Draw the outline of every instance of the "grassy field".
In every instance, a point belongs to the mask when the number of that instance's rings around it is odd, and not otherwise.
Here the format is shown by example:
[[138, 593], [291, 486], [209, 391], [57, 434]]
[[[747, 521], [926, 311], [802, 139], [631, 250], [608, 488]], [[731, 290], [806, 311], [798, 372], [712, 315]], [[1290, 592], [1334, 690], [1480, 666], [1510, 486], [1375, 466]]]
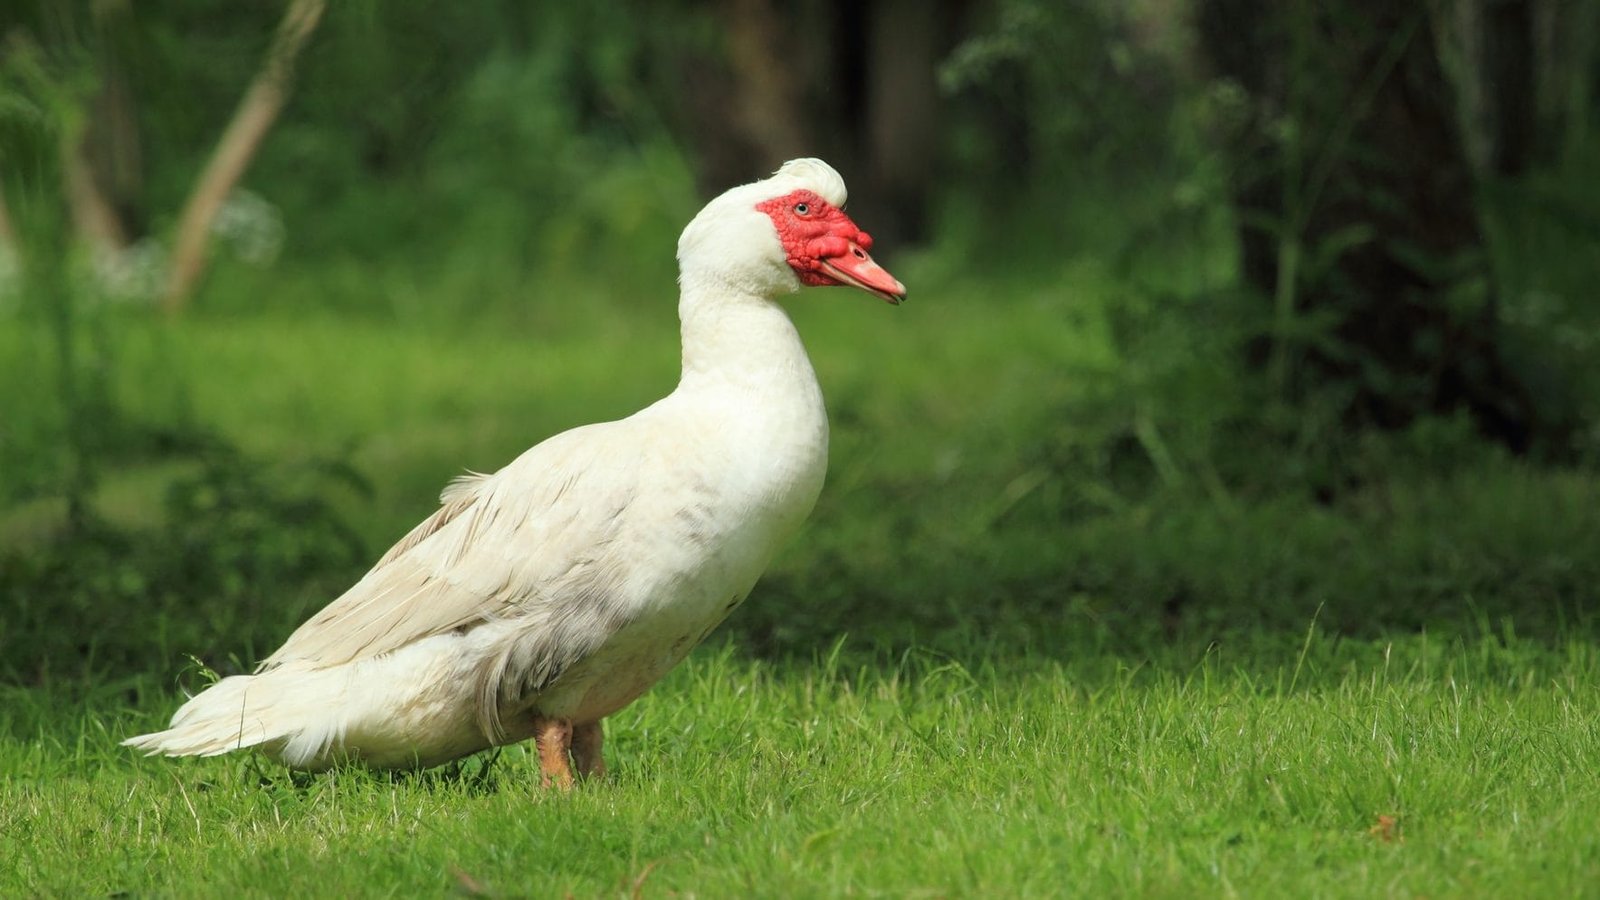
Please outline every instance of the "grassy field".
[[[463, 468], [492, 469], [554, 430], [630, 412], [670, 388], [676, 369], [671, 283], [652, 301], [579, 295], [554, 314], [503, 309], [477, 320], [418, 313], [416, 297], [372, 315], [274, 309], [269, 284], [234, 286], [233, 303], [173, 325], [113, 317], [115, 404], [131, 422], [198, 423], [224, 437], [276, 484], [278, 466], [326, 456], [349, 465], [369, 486], [327, 493], [366, 551], [298, 574], [292, 561], [269, 582], [220, 583], [225, 603], [168, 582], [136, 583], [117, 610], [71, 596], [11, 596], [4, 608], [0, 744], [0, 895], [244, 895], [1045, 896], [1537, 896], [1594, 894], [1600, 884], [1600, 660], [1589, 610], [1600, 569], [1600, 479], [1582, 468], [1540, 468], [1424, 434], [1404, 457], [1374, 449], [1383, 471], [1328, 503], [1302, 492], [1244, 489], [1182, 443], [1127, 373], [1145, 364], [1113, 337], [1108, 311], [1126, 289], [1093, 266], [1069, 266], [1043, 286], [945, 280], [934, 261], [907, 263], [912, 302], [897, 310], [840, 292], [806, 294], [794, 306], [829, 398], [835, 430], [829, 484], [809, 527], [729, 625], [656, 690], [608, 723], [613, 778], [564, 796], [541, 793], [523, 747], [416, 777], [345, 771], [301, 779], [254, 758], [141, 760], [115, 744], [171, 714], [191, 652], [223, 672], [250, 664], [432, 506], [438, 487]], [[200, 464], [179, 455], [109, 453], [94, 498], [115, 526], [215, 548], [261, 531], [169, 531], [162, 497]], [[26, 437], [49, 432], [50, 352], [38, 329], [23, 324], [0, 335], [1, 400], [13, 460], [26, 460]], [[0, 508], [0, 540], [24, 556], [46, 554], [64, 516], [60, 501], [41, 493]], [[1130, 442], [1147, 475], [1141, 482], [1095, 454]], [[107, 554], [117, 578], [151, 577], [143, 556]]]
[[1, 894], [20, 895], [338, 896], [404, 894], [727, 896], [1107, 896], [1581, 896], [1600, 884], [1600, 839], [1593, 826], [1600, 793], [1591, 774], [1600, 758], [1600, 668], [1590, 643], [1555, 648], [1413, 639], [1377, 647], [1312, 639], [1303, 660], [1259, 652], [1204, 654], [1190, 660], [1004, 658], [974, 668], [919, 652], [853, 667], [825, 654], [810, 664], [765, 664], [704, 648], [648, 698], [610, 720], [612, 779], [560, 796], [535, 790], [537, 763], [520, 747], [446, 773], [394, 778], [353, 770], [300, 780], [255, 760], [135, 761], [112, 745], [127, 726], [153, 724], [113, 693], [61, 708], [24, 692], [5, 703], [12, 737], [0, 749], [6, 777], [0, 809]]

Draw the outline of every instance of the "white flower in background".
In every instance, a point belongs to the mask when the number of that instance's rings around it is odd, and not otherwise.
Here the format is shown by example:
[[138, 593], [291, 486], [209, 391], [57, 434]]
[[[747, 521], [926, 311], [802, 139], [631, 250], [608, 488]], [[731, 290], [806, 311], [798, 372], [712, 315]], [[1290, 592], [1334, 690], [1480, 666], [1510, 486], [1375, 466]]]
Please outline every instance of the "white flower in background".
[[212, 232], [243, 261], [258, 266], [270, 265], [277, 257], [283, 245], [285, 230], [282, 215], [276, 206], [258, 194], [244, 189], [236, 189], [230, 194], [212, 224]]
[[153, 238], [146, 238], [118, 251], [95, 254], [93, 262], [95, 283], [108, 300], [125, 302], [153, 302], [163, 291], [168, 272], [166, 247]]
[[[169, 275], [168, 249], [154, 237], [147, 237], [125, 248], [103, 249], [80, 256], [73, 267], [78, 288], [113, 302], [134, 302], [153, 303], [164, 293]], [[218, 242], [230, 248], [236, 257], [252, 265], [267, 266], [275, 261], [282, 248], [286, 231], [282, 216], [277, 207], [259, 195], [245, 190], [236, 190], [231, 193], [214, 219], [211, 230]], [[21, 260], [13, 248], [0, 242], [0, 308], [14, 307], [21, 298], [24, 290]]]

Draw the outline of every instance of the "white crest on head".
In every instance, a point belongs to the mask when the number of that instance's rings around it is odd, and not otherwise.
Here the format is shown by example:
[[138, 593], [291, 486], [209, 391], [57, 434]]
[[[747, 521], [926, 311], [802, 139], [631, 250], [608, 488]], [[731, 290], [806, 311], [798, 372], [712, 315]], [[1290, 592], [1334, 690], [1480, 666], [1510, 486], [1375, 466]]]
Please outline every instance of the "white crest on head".
[[801, 158], [785, 162], [767, 181], [774, 183], [788, 181], [793, 183], [794, 187], [774, 192], [781, 195], [791, 190], [808, 189], [816, 193], [833, 206], [843, 208], [847, 199], [847, 190], [842, 176], [824, 161], [814, 158]]

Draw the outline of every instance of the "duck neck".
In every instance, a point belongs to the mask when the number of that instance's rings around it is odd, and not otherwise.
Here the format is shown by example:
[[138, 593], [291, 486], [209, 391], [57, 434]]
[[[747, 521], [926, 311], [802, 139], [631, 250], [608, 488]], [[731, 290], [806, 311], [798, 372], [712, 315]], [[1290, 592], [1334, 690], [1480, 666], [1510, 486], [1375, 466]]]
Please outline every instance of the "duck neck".
[[815, 375], [798, 334], [784, 309], [775, 301], [732, 284], [684, 279], [679, 307], [682, 347], [682, 377], [680, 388], [706, 383], [742, 384], [753, 387], [774, 388], [798, 380], [814, 391]]

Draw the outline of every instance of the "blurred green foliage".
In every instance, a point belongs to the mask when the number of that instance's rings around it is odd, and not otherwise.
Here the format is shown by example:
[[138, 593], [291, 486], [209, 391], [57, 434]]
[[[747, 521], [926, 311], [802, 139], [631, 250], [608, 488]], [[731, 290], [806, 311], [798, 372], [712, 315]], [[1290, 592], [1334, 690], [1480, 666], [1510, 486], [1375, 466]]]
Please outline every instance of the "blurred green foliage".
[[9, 601], [0, 607], [0, 668], [6, 679], [32, 683], [90, 683], [107, 672], [138, 671], [151, 663], [202, 650], [216, 666], [236, 672], [248, 668], [251, 635], [282, 631], [292, 610], [283, 600], [312, 585], [329, 588], [367, 558], [365, 545], [335, 509], [329, 495], [341, 488], [366, 491], [366, 482], [343, 462], [265, 463], [216, 446], [199, 453], [193, 464], [167, 486], [154, 526], [131, 528], [89, 514], [62, 534], [29, 540], [0, 557], [0, 591]]
[[[223, 238], [190, 322], [164, 327], [105, 285], [86, 254], [69, 246], [59, 147], [114, 63], [137, 107], [142, 186], [123, 196], [129, 226], [156, 249], [267, 44], [279, 9], [170, 0], [126, 5], [112, 30], [81, 8], [42, 3], [10, 23], [0, 116], [0, 181], [28, 263], [0, 292], [0, 666], [18, 678], [162, 665], [185, 650], [249, 659], [360, 571], [374, 550], [429, 510], [435, 488], [461, 467], [492, 468], [556, 429], [631, 411], [671, 385], [675, 234], [696, 208], [693, 159], [673, 111], [683, 53], [726, 54], [717, 16], [698, 4], [334, 3], [300, 63], [295, 94], [244, 182], [235, 230]], [[1286, 401], [1250, 362], [1250, 348], [1274, 331], [1273, 309], [1241, 282], [1229, 186], [1244, 163], [1230, 136], [1260, 108], [1238, 85], [1209, 75], [1178, 4], [974, 3], [938, 69], [941, 119], [926, 148], [938, 161], [927, 246], [881, 248], [914, 293], [891, 327], [858, 309], [815, 311], [842, 298], [796, 301], [834, 411], [836, 463], [816, 526], [736, 622], [760, 653], [803, 653], [831, 633], [968, 648], [975, 633], [1022, 645], [1079, 637], [1129, 645], [1255, 626], [1298, 628], [1315, 612], [1347, 634], [1515, 616], [1542, 628], [1587, 621], [1600, 429], [1600, 309], [1593, 302], [1600, 143], [1586, 133], [1571, 152], [1517, 180], [1487, 180], [1481, 201], [1507, 352], [1548, 401], [1584, 424], [1556, 464], [1514, 459], [1455, 414], [1424, 418], [1400, 430], [1350, 429], [1339, 384]], [[1307, 277], [1323, 277], [1345, 247], [1333, 239], [1307, 248]], [[1294, 324], [1306, 346], [1328, 340], [1340, 323], [1308, 313]]]

